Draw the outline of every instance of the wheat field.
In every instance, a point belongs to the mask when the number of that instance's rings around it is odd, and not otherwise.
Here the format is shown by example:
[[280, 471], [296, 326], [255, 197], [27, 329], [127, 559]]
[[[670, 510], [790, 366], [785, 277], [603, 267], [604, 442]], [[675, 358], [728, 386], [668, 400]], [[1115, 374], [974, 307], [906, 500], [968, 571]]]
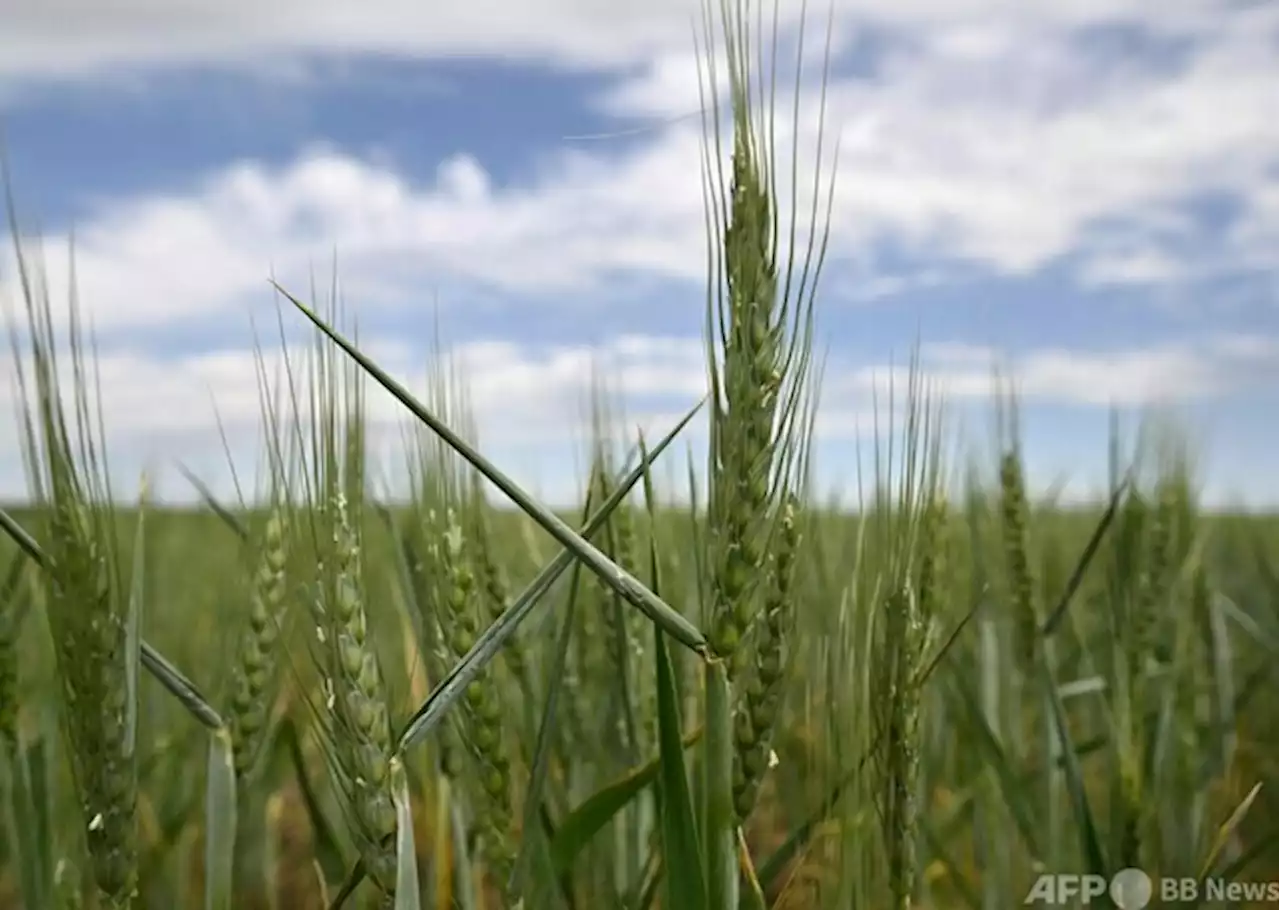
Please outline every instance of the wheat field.
[[[606, 393], [595, 398], [579, 510], [551, 511], [486, 457], [468, 407], [467, 376], [437, 369], [423, 388], [406, 389], [361, 351], [346, 304], [277, 287], [278, 319], [314, 328], [314, 346], [279, 376], [261, 369], [263, 455], [240, 501], [215, 498], [195, 475], [187, 478], [203, 505], [179, 509], [109, 485], [107, 430], [97, 421], [91, 341], [72, 306], [45, 296], [37, 256], [19, 246], [24, 299], [9, 313], [22, 407], [9, 427], [23, 443], [31, 496], [0, 511], [0, 908], [522, 908], [526, 910], [1021, 907], [1043, 872], [1110, 878], [1125, 868], [1204, 885], [1187, 905], [1215, 906], [1209, 882], [1276, 882], [1277, 517], [1202, 509], [1187, 439], [1114, 430], [1110, 498], [1070, 508], [1028, 485], [1014, 393], [992, 404], [999, 445], [989, 460], [953, 457], [945, 398], [921, 379], [886, 405], [869, 474], [850, 467], [847, 499], [825, 502], [811, 486], [815, 409], [822, 393], [813, 324], [825, 248], [822, 167], [800, 176], [777, 166], [770, 118], [788, 80], [767, 55], [768, 14], [724, 0], [704, 19], [706, 73], [727, 75], [730, 109], [706, 108], [707, 396], [660, 439], [634, 434]], [[406, 430], [394, 466], [408, 496], [382, 495], [367, 436], [367, 396], [389, 394], [402, 404]], [[682, 431], [704, 420], [710, 442], [681, 490], [649, 466], [680, 459]], [[1136, 907], [1131, 896], [1062, 894], [1058, 905]], [[802, 181], [812, 182], [815, 211], [795, 211]]]

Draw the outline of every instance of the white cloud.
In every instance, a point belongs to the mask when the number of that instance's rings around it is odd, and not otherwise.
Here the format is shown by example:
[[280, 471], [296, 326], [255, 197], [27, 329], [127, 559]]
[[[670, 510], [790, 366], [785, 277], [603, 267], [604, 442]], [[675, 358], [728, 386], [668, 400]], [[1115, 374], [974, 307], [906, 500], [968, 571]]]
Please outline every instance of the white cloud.
[[[1110, 407], [1139, 411], [1170, 406], [1178, 407], [1224, 400], [1237, 393], [1262, 388], [1277, 368], [1277, 344], [1267, 336], [1218, 334], [1201, 339], [1106, 350], [1042, 347], [1016, 352], [957, 342], [929, 342], [920, 346], [918, 381], [927, 395], [952, 406], [978, 405], [980, 410], [993, 403], [1010, 388], [1027, 407], [1060, 406], [1099, 409]], [[892, 401], [903, 405], [911, 377], [909, 367], [898, 363], [858, 364], [838, 361], [829, 367], [822, 386], [825, 413], [819, 417], [819, 433], [829, 438], [847, 438], [870, 431], [874, 399], [882, 408]]]
[[[251, 67], [262, 58], [278, 61], [293, 53], [362, 51], [420, 56], [479, 55], [534, 58], [578, 66], [621, 66], [686, 46], [704, 5], [696, 0], [543, 0], [535, 4], [498, 0], [442, 5], [392, 0], [355, 4], [332, 0], [284, 0], [270, 4], [236, 0], [215, 4], [137, 0], [127, 3], [94, 3], [83, 0], [9, 0], [5, 7], [6, 27], [0, 35], [0, 76], [88, 75], [129, 64], [213, 63]], [[1134, 22], [1172, 32], [1197, 27], [1229, 8], [1217, 0], [1176, 0], [1155, 6], [1139, 0], [1046, 0], [1034, 4], [1002, 0], [832, 0], [838, 20], [920, 28], [999, 21], [1021, 28]], [[802, 5], [798, 0], [779, 0], [783, 25], [797, 21]], [[810, 19], [824, 20], [826, 3], [809, 3]], [[983, 40], [960, 42], [981, 52]]]
[[1132, 248], [1110, 251], [1093, 257], [1086, 263], [1082, 271], [1082, 276], [1086, 283], [1097, 285], [1108, 285], [1161, 283], [1177, 276], [1186, 276], [1186, 263], [1169, 252], [1153, 248], [1149, 245], [1140, 245]]
[[[1257, 20], [1257, 31], [1227, 30], [1204, 43], [1184, 68], [1172, 75], [1090, 59], [1065, 34], [1003, 34], [981, 56], [944, 44], [904, 52], [877, 82], [836, 89], [833, 105], [848, 122], [841, 175], [842, 220], [850, 232], [897, 235], [919, 250], [931, 249], [1011, 271], [1031, 270], [1065, 254], [1091, 250], [1099, 225], [1127, 223], [1137, 235], [1164, 241], [1154, 222], [1178, 214], [1189, 201], [1216, 193], [1239, 201], [1248, 211], [1267, 204], [1274, 191], [1276, 130], [1275, 50]], [[1274, 262], [1275, 227], [1273, 218], [1266, 254]]]
[[[671, 332], [697, 331], [706, 263], [696, 82], [688, 1], [557, 0], [533, 6], [487, 1], [449, 6], [389, 3], [346, 8], [340, 4], [175, 4], [149, 0], [118, 4], [9, 2], [0, 43], [0, 88], [41, 76], [107, 76], [130, 64], [211, 62], [250, 67], [269, 50], [383, 50], [421, 56], [477, 53], [596, 67], [611, 76], [594, 99], [605, 111], [659, 120], [629, 143], [571, 143], [521, 184], [500, 184], [464, 150], [440, 163], [433, 180], [417, 181], [384, 162], [316, 146], [278, 169], [250, 159], [225, 165], [190, 186], [106, 201], [75, 230], [80, 299], [99, 327], [123, 336], [200, 317], [243, 322], [243, 307], [266, 300], [268, 271], [295, 288], [335, 249], [349, 298], [362, 309], [421, 301], [423, 288], [447, 286], [442, 305], [466, 305], [470, 289], [493, 291], [509, 305], [608, 307], [635, 278], [676, 280], [689, 289], [690, 318]], [[1074, 256], [1085, 283], [1153, 283], [1276, 265], [1275, 9], [1193, 2], [959, 0], [837, 1], [838, 36], [848, 44], [874, 28], [888, 31], [872, 74], [837, 77], [829, 87], [829, 125], [842, 139], [831, 253], [863, 267], [865, 286], [826, 290], [868, 300], [947, 280], [953, 259], [996, 275], [1032, 270]], [[530, 475], [562, 472], [565, 438], [579, 432], [594, 362], [620, 387], [637, 419], [658, 426], [704, 387], [701, 346], [687, 338], [613, 338], [597, 347], [525, 345], [510, 334], [461, 347], [484, 437], [518, 458]], [[164, 451], [216, 452], [209, 388], [245, 451], [256, 428], [257, 391], [246, 351], [206, 352], [169, 362], [146, 350], [116, 348], [103, 361], [109, 421], [136, 462]], [[1222, 396], [1276, 365], [1274, 343], [1251, 338], [1105, 352], [1035, 350], [1011, 358], [1009, 372], [1030, 401], [1141, 405]], [[828, 373], [829, 405], [818, 426], [829, 440], [866, 431], [870, 391], [889, 368], [848, 363]], [[1164, 61], [1091, 51], [1072, 27], [1129, 22], [1187, 43]], [[991, 395], [989, 352], [950, 347], [927, 350], [926, 369], [943, 390], [959, 399]], [[801, 96], [801, 135], [779, 134], [810, 162], [816, 142], [818, 88], [810, 81]], [[1236, 204], [1241, 215], [1225, 226], [1205, 226], [1191, 205], [1216, 196]], [[874, 251], [885, 242], [924, 262], [914, 273], [879, 273]], [[67, 293], [61, 238], [49, 238], [53, 297]], [[420, 377], [410, 351], [388, 345], [392, 368]], [[0, 492], [16, 477], [16, 457], [0, 443]], [[822, 3], [810, 3], [812, 27], [823, 27]], [[10, 271], [3, 271], [0, 295], [15, 296]]]
[[[310, 266], [336, 248], [344, 282], [358, 300], [365, 288], [414, 299], [423, 285], [449, 279], [483, 285], [514, 295], [585, 295], [621, 271], [700, 281], [705, 268], [701, 191], [697, 173], [697, 135], [687, 130], [623, 162], [570, 155], [534, 186], [493, 191], [480, 164], [465, 155], [443, 162], [434, 186], [416, 186], [381, 166], [318, 149], [278, 172], [247, 161], [216, 174], [191, 196], [156, 196], [122, 201], [76, 230], [76, 268], [85, 306], [103, 327], [151, 325], [210, 315], [264, 292], [269, 269], [287, 285], [305, 282]], [[66, 268], [50, 270], [55, 297], [64, 296]], [[56, 252], [66, 244], [55, 238], [45, 245]]]
[[[1255, 385], [1276, 370], [1277, 347], [1273, 338], [1220, 334], [1198, 340], [1107, 351], [1090, 351], [1044, 348], [1020, 354], [956, 345], [926, 345], [923, 350], [923, 368], [931, 383], [947, 397], [991, 399], [998, 391], [997, 381], [1009, 383], [1028, 402], [1125, 408], [1183, 404], [1215, 399]], [[992, 368], [1000, 367], [998, 380]]]
[[[978, 25], [921, 2], [898, 11], [860, 9], [886, 17], [936, 15], [940, 21], [906, 41], [890, 41], [875, 77], [836, 79], [830, 87], [828, 127], [842, 133], [831, 255], [860, 263], [870, 285], [880, 280], [873, 250], [886, 241], [925, 262], [932, 275], [949, 258], [995, 273], [1031, 271], [1063, 257], [1077, 256], [1083, 282], [1156, 282], [1276, 264], [1276, 107], [1274, 9], [1224, 13], [1199, 28], [1181, 66], [1160, 68], [1099, 55], [1051, 24], [1059, 18], [1102, 16], [1102, 6], [1009, 18], [1004, 26]], [[337, 250], [346, 284], [361, 297], [404, 298], [428, 283], [461, 282], [502, 292], [567, 301], [602, 299], [628, 274], [701, 283], [706, 268], [698, 118], [683, 117], [698, 96], [690, 33], [683, 37], [650, 56], [651, 66], [617, 82], [601, 103], [670, 117], [621, 151], [607, 141], [569, 146], [522, 185], [495, 185], [482, 163], [462, 152], [440, 163], [434, 183], [416, 183], [384, 162], [315, 147], [278, 170], [250, 160], [227, 165], [191, 189], [111, 200], [76, 230], [83, 297], [102, 326], [156, 324], [214, 312], [261, 292], [269, 267], [287, 282], [303, 281], [310, 264]], [[811, 163], [817, 148], [818, 90], [811, 83], [802, 96], [798, 153]], [[1187, 206], [1211, 196], [1229, 200], [1241, 210], [1235, 221], [1208, 229]], [[589, 3], [560, 10], [584, 28], [600, 26]], [[18, 26], [41, 34], [44, 13], [22, 6]], [[273, 19], [249, 15], [245, 21], [271, 34]], [[662, 22], [670, 11], [625, 13]], [[798, 204], [807, 210], [813, 190], [806, 182]], [[779, 123], [779, 143], [790, 143], [788, 123]], [[904, 287], [922, 283], [911, 275], [897, 277]]]
[[1244, 216], [1226, 230], [1224, 239], [1226, 248], [1233, 253], [1237, 262], [1259, 269], [1271, 269], [1275, 267], [1277, 247], [1277, 225], [1280, 221], [1280, 185], [1274, 180], [1275, 168], [1271, 167], [1272, 180], [1269, 186], [1258, 185], [1246, 200]]
[[[664, 433], [706, 390], [703, 344], [697, 338], [632, 335], [595, 345], [528, 345], [505, 340], [474, 341], [450, 348], [442, 368], [463, 378], [483, 448], [521, 483], [539, 486], [558, 501], [572, 501], [576, 491], [573, 464], [590, 437], [590, 405], [594, 383], [602, 376], [619, 406], [617, 428], [630, 437], [639, 426], [651, 441]], [[994, 393], [991, 366], [998, 358], [1028, 407], [1049, 404], [1142, 406], [1214, 400], [1249, 386], [1275, 370], [1277, 348], [1271, 338], [1223, 335], [1198, 345], [1172, 344], [1152, 349], [1099, 352], [1044, 349], [1007, 359], [988, 349], [941, 342], [922, 348], [922, 373], [931, 387], [956, 404], [990, 402]], [[129, 483], [145, 465], [164, 467], [179, 459], [194, 464], [225, 492], [228, 488], [217, 419], [241, 471], [250, 470], [261, 454], [261, 399], [253, 352], [233, 349], [165, 359], [144, 351], [118, 348], [103, 351], [98, 362], [108, 446], [121, 483]], [[901, 367], [836, 361], [826, 373], [816, 433], [823, 443], [850, 441], [874, 432], [873, 396], [877, 396], [883, 419], [891, 381], [900, 407], [908, 383]], [[370, 384], [367, 403], [372, 439], [385, 470], [397, 473], [406, 412], [382, 390]], [[424, 355], [398, 339], [378, 337], [363, 345], [385, 368], [415, 390], [425, 389]], [[7, 433], [0, 437], [0, 497], [22, 492], [17, 438]], [[10, 415], [18, 403], [10, 361], [0, 356], [0, 411]], [[285, 352], [266, 347], [262, 362], [267, 376], [282, 377]], [[308, 396], [302, 349], [288, 349], [302, 401]], [[181, 498], [190, 494], [170, 470], [168, 483], [159, 487], [162, 495]], [[702, 420], [692, 425], [690, 440], [699, 448], [705, 442]]]

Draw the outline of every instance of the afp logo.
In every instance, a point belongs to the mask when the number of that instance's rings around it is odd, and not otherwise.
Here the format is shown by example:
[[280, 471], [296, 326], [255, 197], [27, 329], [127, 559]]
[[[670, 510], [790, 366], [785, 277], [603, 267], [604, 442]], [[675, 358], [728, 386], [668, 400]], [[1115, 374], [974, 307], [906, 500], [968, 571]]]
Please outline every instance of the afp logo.
[[1044, 873], [1039, 876], [1024, 900], [1024, 904], [1053, 906], [1088, 905], [1105, 896], [1119, 910], [1143, 910], [1152, 898], [1153, 888], [1151, 878], [1139, 869], [1128, 868], [1109, 878], [1097, 874]]

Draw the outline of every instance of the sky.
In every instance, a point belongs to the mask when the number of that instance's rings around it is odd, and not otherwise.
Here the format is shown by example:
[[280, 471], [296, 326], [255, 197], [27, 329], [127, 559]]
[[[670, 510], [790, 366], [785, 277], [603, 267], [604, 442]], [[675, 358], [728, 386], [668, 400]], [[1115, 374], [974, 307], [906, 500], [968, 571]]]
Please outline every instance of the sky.
[[[388, 371], [419, 391], [438, 356], [466, 377], [481, 448], [520, 482], [556, 504], [578, 499], [593, 382], [604, 377], [624, 431], [659, 435], [706, 390], [705, 320], [708, 278], [700, 0], [474, 0], [456, 5], [402, 2], [0, 0], [0, 128], [26, 251], [39, 251], [53, 306], [62, 312], [72, 288], [94, 328], [108, 450], [118, 489], [131, 490], [144, 469], [163, 499], [192, 497], [175, 465], [186, 464], [224, 496], [233, 490], [229, 460], [250, 489], [261, 448], [257, 352], [270, 365], [311, 338], [297, 313], [279, 309], [269, 278], [310, 301], [336, 285], [364, 345]], [[1087, 499], [1105, 488], [1112, 411], [1130, 436], [1155, 416], [1180, 428], [1208, 504], [1274, 509], [1280, 496], [1278, 363], [1277, 5], [1239, 0], [811, 0], [779, 0], [774, 140], [783, 218], [800, 224], [799, 252], [815, 211], [831, 232], [815, 299], [816, 343], [824, 362], [813, 449], [816, 484], [852, 496], [860, 457], [889, 437], [888, 401], [902, 402], [911, 358], [945, 406], [948, 449], [989, 469], [997, 373], [1018, 392], [1023, 453], [1035, 488]], [[14, 411], [19, 399], [9, 350], [0, 354], [0, 497], [21, 496], [26, 487]], [[368, 393], [381, 479], [396, 483], [406, 414], [384, 395]], [[660, 473], [675, 496], [689, 460], [705, 463], [705, 431], [696, 424]], [[0, 257], [0, 304], [21, 306], [10, 234]]]

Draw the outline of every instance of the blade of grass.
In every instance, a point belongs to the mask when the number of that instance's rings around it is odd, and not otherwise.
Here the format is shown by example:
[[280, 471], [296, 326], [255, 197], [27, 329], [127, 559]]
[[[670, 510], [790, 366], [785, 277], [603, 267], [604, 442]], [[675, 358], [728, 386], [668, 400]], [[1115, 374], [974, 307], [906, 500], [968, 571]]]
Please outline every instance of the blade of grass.
[[126, 689], [125, 739], [124, 748], [127, 755], [135, 755], [138, 712], [138, 670], [140, 657], [141, 619], [143, 605], [146, 549], [145, 520], [147, 508], [147, 480], [144, 474], [141, 494], [139, 499], [129, 597], [127, 602], [125, 679]]
[[211, 734], [208, 753], [205, 806], [206, 821], [205, 844], [205, 910], [231, 910], [233, 895], [233, 870], [237, 824], [236, 780], [232, 757], [232, 747], [229, 734], [225, 729]]
[[753, 863], [748, 845], [743, 832], [740, 827], [736, 833], [736, 842], [738, 871], [744, 886], [741, 891], [741, 910], [767, 910], [767, 903]]
[[1259, 781], [1252, 788], [1223, 824], [1217, 830], [1210, 849], [1201, 866], [1199, 876], [1201, 880], [1205, 879], [1212, 870], [1229, 841], [1244, 819], [1263, 787], [1263, 783]]
[[1090, 872], [1106, 877], [1109, 873], [1109, 867], [1095, 817], [1091, 807], [1076, 749], [1072, 742], [1064, 708], [1055, 683], [1047, 669], [1042, 664], [1040, 676], [1060, 746], [1058, 751], [1063, 760], [1063, 771], [1069, 799], [1076, 820], [1083, 855], [1087, 860]]
[[[428, 734], [464, 692], [466, 688], [484, 669], [531, 612], [543, 595], [575, 559], [575, 554], [567, 547], [544, 568], [497, 620], [485, 630], [465, 657], [454, 666], [407, 723], [398, 740], [397, 751], [401, 753]], [[700, 403], [692, 408], [655, 448], [653, 453], [624, 478], [583, 529], [582, 534], [589, 536], [599, 529], [639, 479], [650, 462], [658, 456], [700, 409]]]
[[706, 693], [704, 750], [703, 755], [704, 843], [705, 869], [708, 883], [706, 904], [710, 910], [737, 910], [739, 874], [736, 852], [736, 825], [732, 797], [733, 759], [734, 755], [732, 701], [726, 668], [722, 661], [716, 660], [704, 663]]
[[354, 360], [371, 376], [453, 449], [473, 466], [587, 567], [605, 584], [668, 631], [674, 639], [695, 652], [705, 654], [707, 646], [705, 636], [687, 619], [573, 530], [549, 509], [539, 503], [427, 409], [400, 384], [388, 375], [350, 341], [299, 300], [273, 281], [273, 286], [324, 334]]
[[680, 737], [680, 714], [674, 679], [663, 631], [654, 625], [655, 657], [658, 692], [659, 775], [662, 807], [660, 820], [667, 896], [662, 905], [671, 910], [703, 910], [707, 905], [705, 872], [701, 864], [702, 853], [699, 846], [694, 808], [685, 766], [684, 752]]
[[1041, 628], [1041, 635], [1047, 637], [1055, 633], [1066, 615], [1067, 608], [1082, 582], [1086, 572], [1116, 516], [1124, 494], [1128, 487], [1127, 479], [1119, 484], [1113, 491], [1106, 509], [1101, 517], [1075, 566], [1071, 575], [1057, 603], [1046, 619]]
[[[523, 893], [524, 883], [532, 857], [531, 850], [533, 843], [528, 833], [540, 829], [537, 820], [541, 805], [549, 765], [550, 747], [555, 731], [556, 710], [563, 687], [566, 661], [577, 610], [578, 585], [572, 584], [558, 631], [549, 676], [550, 681], [535, 744], [529, 784], [526, 794], [522, 829], [526, 834], [516, 859], [508, 887], [508, 894], [518, 897]], [[589, 489], [583, 509], [585, 519], [590, 517], [591, 494]]]
[[0, 821], [11, 845], [8, 859], [11, 869], [15, 868], [22, 900], [28, 906], [37, 907], [48, 906], [52, 885], [55, 845], [50, 837], [49, 808], [44, 738], [40, 737], [24, 748], [16, 741], [11, 755], [4, 755], [8, 745], [0, 740], [0, 795], [5, 801], [0, 807]]
[[210, 510], [225, 523], [230, 530], [243, 542], [249, 542], [249, 531], [242, 521], [228, 509], [220, 503], [206, 484], [184, 465], [178, 463], [177, 468], [194, 488], [201, 499]]
[[411, 802], [408, 781], [403, 764], [399, 759], [392, 759], [390, 768], [391, 786], [396, 815], [396, 854], [397, 866], [394, 910], [420, 910], [420, 890]]
[[[556, 830], [552, 844], [552, 855], [557, 874], [565, 874], [570, 870], [579, 853], [621, 810], [658, 778], [661, 762], [660, 755], [626, 774], [614, 782], [599, 789], [579, 805], [564, 819]], [[687, 749], [701, 739], [703, 728], [699, 726], [681, 740], [683, 748]]]
[[342, 885], [327, 906], [331, 910], [340, 910], [349, 898], [353, 895], [366, 876], [366, 872], [363, 859], [358, 858], [344, 880]]

